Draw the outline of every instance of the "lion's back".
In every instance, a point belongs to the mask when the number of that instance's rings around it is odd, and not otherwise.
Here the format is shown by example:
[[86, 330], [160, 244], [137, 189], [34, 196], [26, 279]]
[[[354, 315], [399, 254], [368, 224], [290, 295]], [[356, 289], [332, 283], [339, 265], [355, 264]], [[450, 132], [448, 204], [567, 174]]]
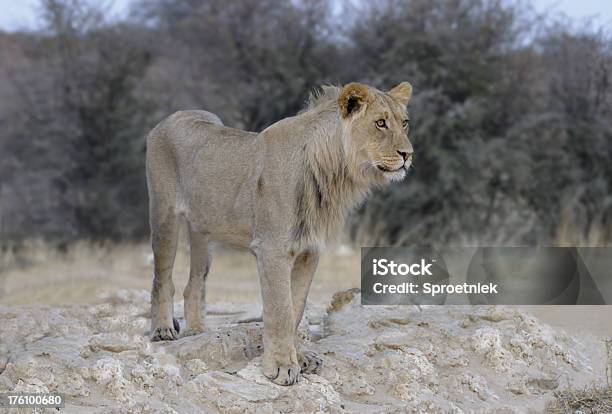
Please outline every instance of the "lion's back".
[[[174, 113], [159, 123], [147, 136], [147, 178], [151, 215], [158, 215], [162, 217], [169, 214], [186, 213], [193, 219], [202, 221], [202, 226], [209, 228], [213, 225], [208, 219], [221, 223], [223, 217], [216, 217], [211, 212], [231, 211], [235, 205], [244, 205], [247, 197], [241, 193], [244, 183], [249, 181], [258, 158], [256, 154], [260, 151], [256, 139], [257, 134], [225, 126], [216, 115], [206, 111], [188, 110]], [[236, 197], [240, 198], [240, 202], [236, 202]], [[238, 223], [242, 220], [234, 219]]]
[[191, 119], [197, 122], [205, 122], [216, 125], [222, 126], [224, 125], [220, 118], [215, 114], [207, 111], [201, 110], [182, 110], [174, 113], [168, 118], [173, 118], [177, 120], [182, 119]]

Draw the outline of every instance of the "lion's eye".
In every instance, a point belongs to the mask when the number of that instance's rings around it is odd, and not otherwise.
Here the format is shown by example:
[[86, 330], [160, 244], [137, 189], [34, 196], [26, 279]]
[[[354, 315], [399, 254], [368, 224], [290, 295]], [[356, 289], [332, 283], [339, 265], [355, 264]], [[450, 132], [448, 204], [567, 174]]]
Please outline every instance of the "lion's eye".
[[402, 126], [405, 130], [407, 128], [408, 124], [408, 120], [403, 120], [402, 122]]
[[381, 128], [385, 128], [387, 127], [385, 119], [380, 119], [375, 122], [377, 127]]

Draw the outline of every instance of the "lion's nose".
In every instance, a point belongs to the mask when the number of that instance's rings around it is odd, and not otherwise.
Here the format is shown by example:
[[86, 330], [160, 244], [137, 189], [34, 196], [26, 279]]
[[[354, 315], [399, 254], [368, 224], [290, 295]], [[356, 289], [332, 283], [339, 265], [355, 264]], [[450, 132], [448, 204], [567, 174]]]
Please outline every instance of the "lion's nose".
[[413, 152], [412, 150], [397, 150], [398, 154], [405, 160], [406, 160], [412, 156]]

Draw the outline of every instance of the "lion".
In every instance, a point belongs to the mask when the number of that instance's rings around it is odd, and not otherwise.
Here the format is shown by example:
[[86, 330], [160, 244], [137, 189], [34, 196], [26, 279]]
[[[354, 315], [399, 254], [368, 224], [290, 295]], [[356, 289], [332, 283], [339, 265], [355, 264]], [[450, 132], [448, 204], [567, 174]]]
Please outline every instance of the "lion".
[[146, 172], [150, 206], [151, 243], [154, 256], [154, 277], [151, 299], [151, 340], [156, 341], [177, 339], [179, 328], [173, 314], [174, 287], [172, 273], [177, 245], [179, 217], [187, 222], [191, 253], [189, 278], [184, 294], [185, 336], [200, 333], [205, 329], [205, 281], [211, 265], [211, 245], [220, 243], [250, 250], [256, 257], [262, 295], [264, 328], [262, 370], [276, 384], [291, 385], [298, 381], [301, 373], [318, 373], [323, 361], [314, 353], [300, 350], [297, 332], [322, 247], [327, 239], [339, 230], [349, 210], [362, 201], [372, 188], [403, 179], [412, 162], [413, 148], [409, 140], [406, 107], [412, 95], [412, 86], [406, 81], [386, 92], [360, 83], [351, 83], [341, 87], [326, 86], [319, 94], [312, 95], [306, 109], [294, 116], [280, 120], [259, 133], [249, 132], [225, 126], [217, 116], [209, 112], [192, 110], [176, 112], [159, 123], [147, 136]]

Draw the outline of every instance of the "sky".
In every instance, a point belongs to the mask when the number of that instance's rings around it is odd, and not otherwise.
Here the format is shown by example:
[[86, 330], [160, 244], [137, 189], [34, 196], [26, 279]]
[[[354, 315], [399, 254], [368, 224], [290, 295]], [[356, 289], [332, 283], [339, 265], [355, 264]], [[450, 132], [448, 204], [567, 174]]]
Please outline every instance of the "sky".
[[[11, 31], [23, 29], [32, 29], [37, 27], [38, 15], [36, 10], [40, 0], [0, 0], [0, 29]], [[114, 14], [126, 13], [131, 0], [103, 0], [99, 2], [109, 6]]]
[[[578, 20], [593, 18], [598, 22], [612, 27], [612, 0], [532, 0], [530, 2], [537, 11], [542, 12], [546, 11], [556, 13], [562, 13], [573, 19]], [[0, 0], [0, 29], [12, 31], [22, 29], [32, 29], [36, 27], [37, 21], [36, 5], [38, 4], [38, 0]], [[105, 3], [111, 4], [111, 10], [118, 15], [126, 12], [129, 6], [130, 0], [118, 0], [110, 1], [106, 0]]]

